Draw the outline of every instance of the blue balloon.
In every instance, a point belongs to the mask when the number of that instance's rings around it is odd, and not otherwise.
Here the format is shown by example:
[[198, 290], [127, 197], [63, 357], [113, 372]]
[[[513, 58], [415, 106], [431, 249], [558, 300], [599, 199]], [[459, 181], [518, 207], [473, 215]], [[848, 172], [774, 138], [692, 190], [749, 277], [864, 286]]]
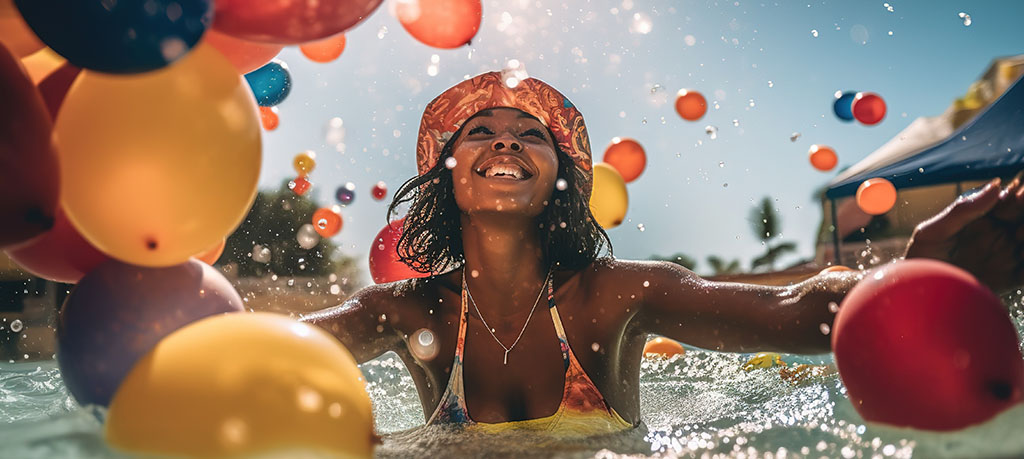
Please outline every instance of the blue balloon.
[[346, 205], [350, 204], [354, 201], [355, 195], [355, 184], [349, 182], [344, 185], [337, 188], [335, 197], [341, 204]]
[[855, 91], [847, 91], [842, 93], [838, 92], [836, 94], [836, 99], [834, 103], [834, 112], [838, 118], [844, 121], [853, 121], [854, 117], [852, 111], [852, 105], [857, 92]]
[[212, 21], [212, 0], [134, 0], [130, 1], [92, 0], [15, 0], [15, 4], [29, 26], [44, 43], [75, 66], [102, 72], [121, 74], [139, 73], [161, 68], [184, 56], [199, 40]]
[[291, 78], [285, 63], [275, 59], [262, 67], [245, 75], [245, 77], [251, 88], [259, 105], [269, 107], [277, 105], [283, 101], [289, 95], [291, 88]]

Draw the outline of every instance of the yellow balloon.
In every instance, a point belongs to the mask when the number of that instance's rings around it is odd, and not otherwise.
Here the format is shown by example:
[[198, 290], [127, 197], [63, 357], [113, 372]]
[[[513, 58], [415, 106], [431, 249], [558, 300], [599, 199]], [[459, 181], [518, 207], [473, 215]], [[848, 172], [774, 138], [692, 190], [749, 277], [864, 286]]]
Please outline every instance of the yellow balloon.
[[33, 84], [38, 85], [39, 82], [48, 76], [67, 61], [49, 47], [45, 47], [25, 57], [21, 61]]
[[589, 204], [592, 213], [600, 225], [606, 229], [611, 229], [622, 223], [628, 209], [628, 195], [623, 178], [614, 167], [602, 162], [595, 164], [593, 168], [594, 182]]
[[15, 57], [20, 58], [31, 54], [41, 49], [44, 45], [38, 38], [24, 20], [19, 12], [13, 3], [13, 0], [0, 0], [0, 43], [7, 47]]
[[257, 454], [292, 449], [321, 452], [348, 457], [371, 457], [373, 448], [373, 423], [371, 405], [362, 376], [353, 357], [336, 339], [321, 329], [273, 313], [230, 313], [200, 320], [167, 336], [135, 365], [121, 384], [110, 405], [106, 425], [106, 439], [114, 447], [134, 452], [193, 457], [217, 457]]
[[293, 159], [293, 167], [299, 176], [306, 176], [316, 167], [315, 157], [315, 153], [311, 151], [308, 151], [297, 154]]
[[101, 251], [128, 263], [146, 266], [168, 266], [180, 263], [217, 243], [241, 222], [254, 200], [261, 163], [261, 140], [257, 109], [251, 91], [228, 60], [208, 44], [201, 43], [185, 57], [164, 69], [135, 75], [112, 75], [84, 70], [65, 98], [54, 131], [61, 162], [62, 201], [68, 216], [82, 235]]

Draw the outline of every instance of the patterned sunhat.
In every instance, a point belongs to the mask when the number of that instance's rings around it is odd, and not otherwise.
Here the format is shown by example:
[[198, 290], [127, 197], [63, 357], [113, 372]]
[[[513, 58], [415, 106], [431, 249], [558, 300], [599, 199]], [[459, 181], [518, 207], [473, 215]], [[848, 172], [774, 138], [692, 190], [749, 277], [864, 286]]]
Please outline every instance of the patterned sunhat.
[[505, 107], [518, 109], [535, 117], [550, 128], [559, 147], [573, 159], [577, 167], [584, 172], [588, 179], [583, 185], [584, 197], [589, 198], [593, 175], [590, 143], [582, 115], [568, 99], [554, 88], [540, 80], [533, 78], [523, 79], [512, 87], [503, 80], [501, 72], [488, 72], [461, 82], [445, 91], [427, 105], [422, 116], [418, 137], [417, 152], [418, 172], [422, 174], [430, 170], [436, 163], [444, 145], [465, 121], [480, 111], [491, 108]]

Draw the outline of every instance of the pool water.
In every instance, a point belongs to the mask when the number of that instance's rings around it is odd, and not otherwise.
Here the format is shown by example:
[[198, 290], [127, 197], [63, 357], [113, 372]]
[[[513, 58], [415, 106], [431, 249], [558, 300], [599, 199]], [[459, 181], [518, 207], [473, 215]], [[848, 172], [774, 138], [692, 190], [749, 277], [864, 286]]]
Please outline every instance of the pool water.
[[[795, 386], [781, 379], [777, 369], [742, 370], [747, 355], [688, 349], [685, 355], [669, 359], [646, 359], [642, 366], [640, 387], [643, 425], [632, 432], [577, 441], [565, 441], [525, 434], [489, 435], [454, 432], [444, 427], [421, 428], [424, 418], [411, 377], [395, 354], [387, 354], [362, 366], [373, 404], [378, 432], [384, 435], [384, 443], [377, 450], [378, 457], [404, 457], [426, 455], [444, 457], [538, 456], [543, 457], [714, 457], [718, 456], [773, 457], [1024, 457], [1024, 403], [1004, 412], [989, 422], [953, 433], [935, 433], [865, 424], [844, 395], [845, 389], [836, 374]], [[102, 438], [101, 412], [80, 408], [64, 389], [55, 361], [0, 364], [0, 457], [15, 458], [46, 457], [125, 457], [107, 448]], [[831, 363], [831, 355], [814, 356], [782, 356], [788, 363]], [[1024, 331], [1024, 317], [1020, 301], [1012, 301], [1011, 312], [1019, 332]], [[286, 457], [299, 457], [301, 452], [292, 452]]]

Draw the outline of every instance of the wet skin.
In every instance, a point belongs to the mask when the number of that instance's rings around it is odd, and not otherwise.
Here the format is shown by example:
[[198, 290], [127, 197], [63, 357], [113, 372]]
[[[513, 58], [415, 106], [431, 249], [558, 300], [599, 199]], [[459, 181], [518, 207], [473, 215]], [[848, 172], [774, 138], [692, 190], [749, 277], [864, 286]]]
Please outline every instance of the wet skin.
[[[639, 423], [639, 369], [647, 334], [663, 335], [701, 348], [737, 352], [823, 353], [830, 351], [830, 337], [821, 333], [820, 324], [834, 321], [829, 302], [840, 303], [846, 293], [866, 272], [835, 272], [820, 274], [788, 287], [710, 281], [672, 263], [601, 258], [580, 271], [554, 271], [555, 301], [570, 344], [579, 362], [609, 403], [627, 422]], [[481, 313], [505, 346], [510, 346], [524, 325], [547, 273], [541, 262], [536, 219], [550, 198], [557, 178], [557, 158], [546, 128], [534, 118], [515, 109], [495, 109], [468, 121], [453, 153], [458, 163], [452, 170], [456, 199], [462, 215], [466, 278]], [[431, 416], [448, 382], [458, 334], [462, 273], [461, 269], [436, 277], [366, 287], [339, 306], [304, 316], [302, 320], [320, 325], [340, 339], [360, 363], [391, 350], [398, 354], [412, 373], [426, 417]], [[554, 414], [561, 402], [565, 370], [550, 314], [543, 296], [521, 339], [502, 364], [504, 349], [491, 337], [470, 304], [463, 364], [467, 409], [472, 420], [491, 423], [539, 418]], [[939, 258], [965, 267], [998, 292], [1024, 282], [1020, 253], [1024, 231], [1019, 231], [1024, 213], [1024, 187], [1014, 180], [1001, 195], [997, 181], [970, 199], [961, 199], [917, 229], [907, 255]], [[433, 331], [441, 349], [432, 360], [418, 359], [411, 350], [409, 337], [422, 327]], [[480, 171], [496, 161], [523, 168], [522, 180], [483, 176]], [[986, 266], [1008, 267], [990, 275]], [[978, 247], [977, 240], [1000, 242]]]

